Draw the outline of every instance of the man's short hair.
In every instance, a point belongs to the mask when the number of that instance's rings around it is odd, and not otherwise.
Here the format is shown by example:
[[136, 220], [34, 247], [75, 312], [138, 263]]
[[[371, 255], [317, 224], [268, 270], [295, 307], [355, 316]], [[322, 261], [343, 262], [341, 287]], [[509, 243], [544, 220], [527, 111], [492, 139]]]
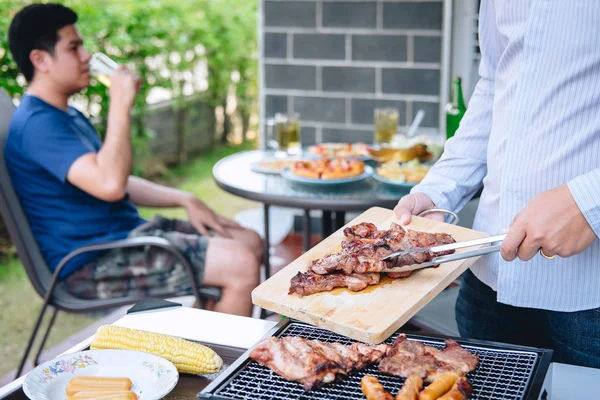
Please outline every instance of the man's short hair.
[[30, 60], [30, 52], [35, 49], [47, 51], [54, 56], [55, 46], [59, 39], [58, 31], [65, 26], [75, 24], [77, 20], [77, 14], [72, 10], [60, 4], [48, 3], [50, 4], [32, 4], [25, 7], [16, 14], [11, 23], [8, 34], [10, 51], [19, 69], [28, 81], [33, 80], [34, 68]]

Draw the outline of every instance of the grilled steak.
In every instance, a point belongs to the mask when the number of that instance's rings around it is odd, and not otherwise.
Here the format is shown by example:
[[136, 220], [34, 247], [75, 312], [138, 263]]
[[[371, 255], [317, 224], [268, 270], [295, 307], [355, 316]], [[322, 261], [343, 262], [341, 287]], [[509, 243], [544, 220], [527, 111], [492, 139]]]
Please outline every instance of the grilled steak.
[[[414, 253], [387, 261], [381, 259], [394, 252], [416, 248], [456, 242], [450, 235], [442, 233], [429, 233], [403, 229], [400, 225], [392, 223], [389, 230], [378, 230], [374, 224], [368, 223], [361, 223], [345, 229], [343, 234], [349, 239], [341, 242], [341, 252], [329, 254], [308, 263], [306, 273], [299, 273], [292, 278], [290, 287], [289, 294], [297, 293], [301, 296], [331, 290], [336, 287], [347, 287], [353, 291], [360, 291], [368, 286], [379, 283], [380, 273], [386, 269], [430, 261], [436, 256], [453, 253], [452, 251], [433, 254], [429, 252]], [[403, 278], [409, 276], [413, 271], [388, 273], [391, 278]]]
[[384, 344], [376, 346], [368, 346], [361, 343], [355, 343], [350, 346], [346, 346], [339, 343], [328, 343], [317, 340], [308, 340], [295, 336], [281, 338], [273, 337], [268, 338], [259, 343], [248, 356], [260, 364], [269, 368], [287, 380], [301, 383], [305, 390], [310, 390], [324, 384], [332, 382], [346, 375], [355, 369], [361, 369], [371, 363], [376, 363], [391, 350], [391, 346]]
[[420, 342], [416, 341], [409, 341], [404, 334], [400, 334], [395, 341], [392, 352], [380, 362], [379, 371], [393, 375], [406, 378], [412, 374], [416, 374], [427, 382], [431, 382], [444, 372], [452, 372], [460, 376], [463, 376], [475, 369], [479, 362], [479, 357], [471, 353], [452, 340], [445, 341], [447, 347], [441, 351], [434, 347], [424, 345]]
[[335, 273], [322, 275], [311, 272], [305, 273], [300, 272], [291, 279], [289, 291], [289, 294], [296, 293], [301, 296], [305, 296], [319, 292], [329, 291], [336, 287], [346, 287], [352, 291], [358, 291], [362, 290], [368, 286], [378, 284], [380, 280], [380, 274], [376, 273], [360, 274], [351, 274]]
[[[378, 238], [355, 238], [359, 235], [346, 232], [354, 229], [359, 232], [364, 232], [366, 228], [355, 228], [362, 225], [373, 225], [371, 224], [360, 224], [346, 229], [345, 234], [353, 239], [342, 242], [342, 248], [341, 252], [327, 255], [309, 263], [307, 267], [307, 271], [319, 274], [327, 274], [337, 271], [341, 271], [346, 274], [380, 272], [387, 268], [397, 267], [430, 261], [437, 256], [452, 253], [448, 252], [433, 253], [427, 252], [412, 253], [405, 256], [395, 258], [389, 261], [380, 260], [393, 252], [415, 248], [451, 243], [456, 242], [450, 235], [442, 233], [435, 233], [419, 232], [411, 230], [405, 230], [399, 225], [395, 224], [387, 231], [379, 231]], [[401, 276], [406, 276], [404, 272]]]

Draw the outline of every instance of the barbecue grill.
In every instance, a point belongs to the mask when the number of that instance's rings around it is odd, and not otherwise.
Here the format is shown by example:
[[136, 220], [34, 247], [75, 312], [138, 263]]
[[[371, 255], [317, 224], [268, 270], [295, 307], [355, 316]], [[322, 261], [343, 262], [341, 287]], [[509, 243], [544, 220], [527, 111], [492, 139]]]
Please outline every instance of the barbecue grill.
[[[387, 390], [395, 394], [402, 386], [404, 379], [379, 373], [376, 365], [352, 373], [343, 379], [334, 383], [327, 384], [315, 390], [305, 391], [299, 383], [287, 381], [266, 367], [262, 366], [249, 358], [251, 348], [198, 395], [198, 399], [225, 400], [270, 400], [355, 399], [364, 399], [360, 386], [360, 380], [365, 375], [372, 375], [377, 377]], [[480, 360], [479, 367], [468, 375], [473, 388], [470, 400], [487, 399], [509, 400], [518, 399], [529, 400], [546, 399], [542, 386], [551, 361], [551, 350], [456, 338], [455, 340], [468, 350], [479, 355]], [[321, 328], [287, 319], [282, 321], [265, 336], [298, 336], [308, 339], [317, 339], [327, 342], [339, 342], [343, 344], [352, 344], [353, 340]], [[429, 337], [409, 334], [408, 339], [420, 341], [427, 345], [439, 348], [445, 347], [444, 338]], [[385, 343], [392, 344], [398, 332], [388, 339]]]

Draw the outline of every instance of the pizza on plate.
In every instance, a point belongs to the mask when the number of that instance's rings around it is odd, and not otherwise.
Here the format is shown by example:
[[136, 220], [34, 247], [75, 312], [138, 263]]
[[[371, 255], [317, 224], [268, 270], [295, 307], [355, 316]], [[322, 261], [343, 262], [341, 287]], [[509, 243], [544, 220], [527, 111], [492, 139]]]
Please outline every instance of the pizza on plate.
[[337, 159], [321, 159], [317, 160], [311, 160], [297, 161], [291, 168], [291, 172], [295, 175], [307, 178], [314, 179], [328, 180], [349, 178], [361, 175], [364, 171], [365, 167], [364, 162], [355, 160]]

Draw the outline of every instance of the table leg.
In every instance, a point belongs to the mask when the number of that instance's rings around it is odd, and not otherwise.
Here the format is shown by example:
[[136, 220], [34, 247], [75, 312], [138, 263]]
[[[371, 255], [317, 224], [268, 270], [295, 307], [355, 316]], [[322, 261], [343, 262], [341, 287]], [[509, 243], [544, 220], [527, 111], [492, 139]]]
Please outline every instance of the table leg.
[[326, 238], [332, 234], [332, 212], [323, 210], [322, 213], [322, 240]]
[[343, 211], [336, 211], [335, 214], [335, 226], [334, 230], [336, 231], [343, 227], [345, 224], [345, 212]]
[[311, 247], [311, 229], [310, 210], [306, 209], [305, 211], [304, 209], [303, 226], [303, 248], [304, 252], [308, 251]]
[[270, 244], [269, 221], [269, 205], [264, 203], [264, 251], [263, 262], [265, 270], [265, 276], [267, 280], [271, 274], [270, 267]]
[[[269, 205], [265, 203], [263, 208], [264, 212], [264, 249], [263, 262], [265, 273], [265, 280], [269, 278], [271, 273], [270, 269], [270, 243], [269, 220]], [[261, 307], [259, 319], [264, 319], [271, 314], [269, 311]]]

